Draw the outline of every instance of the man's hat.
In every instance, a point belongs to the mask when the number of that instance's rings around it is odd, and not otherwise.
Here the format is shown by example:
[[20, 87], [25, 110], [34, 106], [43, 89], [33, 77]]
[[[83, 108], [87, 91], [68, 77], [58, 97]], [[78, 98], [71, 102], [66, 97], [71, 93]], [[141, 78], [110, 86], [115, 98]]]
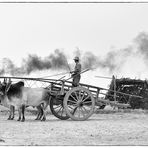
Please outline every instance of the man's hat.
[[79, 61], [79, 57], [78, 58], [77, 56], [73, 59]]

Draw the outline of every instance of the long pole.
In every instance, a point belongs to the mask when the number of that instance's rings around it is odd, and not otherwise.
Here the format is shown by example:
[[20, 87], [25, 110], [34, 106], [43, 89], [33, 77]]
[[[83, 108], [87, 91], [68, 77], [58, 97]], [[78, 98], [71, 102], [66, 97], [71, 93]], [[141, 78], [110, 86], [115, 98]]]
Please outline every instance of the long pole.
[[66, 81], [74, 77], [78, 76], [78, 75], [86, 72], [90, 70], [89, 68], [86, 69], [80, 72], [72, 77], [72, 75], [70, 78], [66, 79]]
[[[113, 84], [114, 96], [113, 95], [114, 99], [115, 104], [116, 104], [116, 100], [117, 102], [116, 97], [116, 80], [114, 74], [113, 77]], [[116, 107], [116, 106], [114, 106], [114, 110]], [[117, 108], [118, 108], [119, 107], [117, 107]]]
[[51, 75], [43, 77], [38, 77], [41, 78], [45, 78], [57, 76], [62, 75], [68, 74], [70, 72], [65, 72], [63, 73], [62, 73]]
[[66, 76], [62, 76], [62, 77], [56, 80], [57, 81], [61, 80]]
[[70, 75], [71, 70], [67, 60], [67, 57], [66, 59], [65, 57], [66, 61], [69, 71], [69, 77]]
[[67, 60], [67, 57], [66, 59], [65, 57], [66, 61], [69, 71], [70, 73], [71, 70]]
[[61, 73], [52, 75], [41, 77], [39, 78], [45, 78], [52, 77], [56, 76], [63, 75], [70, 73], [71, 70], [67, 60], [67, 58], [65, 58], [68, 68], [69, 72]]
[[114, 101], [116, 101], [116, 80], [114, 75], [113, 76], [114, 89]]

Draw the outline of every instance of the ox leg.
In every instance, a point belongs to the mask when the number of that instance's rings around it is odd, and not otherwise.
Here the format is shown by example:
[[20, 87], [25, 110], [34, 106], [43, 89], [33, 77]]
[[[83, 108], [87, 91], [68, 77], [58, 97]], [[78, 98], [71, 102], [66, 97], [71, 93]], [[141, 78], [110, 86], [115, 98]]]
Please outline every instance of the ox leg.
[[39, 115], [38, 120], [42, 120], [41, 119], [43, 115], [43, 110], [41, 108]]
[[43, 112], [41, 106], [37, 106], [38, 112], [37, 118], [34, 120], [40, 120], [42, 116]]
[[8, 119], [6, 120], [11, 120], [11, 114], [10, 112]]
[[35, 120], [39, 120], [40, 112], [39, 108], [38, 110], [38, 113], [36, 118], [35, 119]]
[[39, 105], [41, 106], [42, 112], [42, 116], [40, 120], [43, 121], [47, 120], [46, 119], [44, 109], [44, 104]]
[[22, 109], [20, 108], [22, 107], [18, 108], [19, 117], [17, 121], [20, 121], [21, 119], [21, 115]]
[[44, 107], [40, 106], [40, 115], [39, 120], [41, 120], [43, 116], [44, 112], [43, 108]]
[[10, 105], [10, 110], [8, 119], [6, 120], [11, 120], [11, 107]]
[[9, 120], [13, 120], [14, 118], [14, 106], [11, 105], [10, 108], [10, 113], [8, 119]]
[[15, 108], [14, 106], [10, 107], [12, 108], [11, 120], [15, 119], [14, 118]]
[[41, 107], [43, 111], [43, 113], [41, 121], [45, 121], [46, 119], [45, 111], [48, 105], [48, 103], [44, 103], [40, 105], [42, 106]]
[[25, 105], [23, 105], [22, 108], [22, 118], [21, 122], [24, 122], [25, 120]]

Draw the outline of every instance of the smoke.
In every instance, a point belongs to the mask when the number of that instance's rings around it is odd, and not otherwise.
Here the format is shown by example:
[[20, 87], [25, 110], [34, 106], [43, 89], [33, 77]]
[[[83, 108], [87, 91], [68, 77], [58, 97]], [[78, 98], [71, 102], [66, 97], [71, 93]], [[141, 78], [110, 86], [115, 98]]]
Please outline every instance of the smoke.
[[[133, 71], [132, 69], [134, 66], [135, 70], [139, 62], [140, 64], [140, 71], [136, 70], [134, 74], [138, 73], [139, 76], [143, 72], [146, 64], [147, 66], [148, 62], [148, 33], [144, 32], [140, 32], [137, 36], [133, 41], [132, 45], [127, 47], [127, 48], [113, 50], [109, 51], [106, 55], [102, 56], [97, 55], [92, 53], [93, 52], [85, 52], [83, 53], [78, 47], [76, 51], [75, 49], [74, 55], [80, 57], [82, 66], [83, 69], [87, 68], [94, 69], [101, 69], [107, 71], [108, 74], [121, 73], [123, 73], [130, 70]], [[8, 73], [12, 75], [18, 75], [29, 74], [34, 71], [41, 70], [51, 69], [52, 70], [64, 70], [62, 69], [68, 70], [67, 58], [65, 53], [62, 51], [58, 49], [56, 49], [53, 53], [43, 58], [35, 54], [29, 54], [27, 58], [22, 60], [22, 65], [19, 67], [15, 66], [15, 64], [11, 60], [7, 58], [3, 58], [1, 63], [0, 70], [0, 75], [4, 75], [4, 74]], [[143, 60], [145, 64], [144, 66], [143, 64]], [[132, 62], [130, 62], [131, 60], [132, 58]]]
[[133, 40], [133, 44], [132, 45], [122, 49], [109, 51], [104, 57], [100, 57], [95, 55], [90, 52], [86, 52], [83, 56], [81, 54], [82, 59], [82, 63], [83, 67], [88, 68], [98, 68], [104, 70], [106, 70], [108, 74], [115, 74], [120, 73], [124, 74], [128, 73], [129, 75], [128, 71], [129, 71], [133, 74], [131, 75], [136, 75], [140, 76], [144, 74], [145, 72], [145, 75], [148, 74], [147, 70], [145, 69], [148, 63], [148, 33], [144, 32], [142, 32], [137, 35], [137, 37]]
[[84, 69], [89, 68], [95, 68], [98, 64], [98, 60], [99, 60], [97, 56], [96, 57], [93, 53], [89, 52], [88, 52], [84, 53], [84, 54], [81, 60], [82, 62], [82, 66]]
[[30, 73], [33, 71], [47, 69], [51, 67], [51, 63], [47, 60], [41, 59], [41, 57], [39, 57], [36, 55], [31, 55], [29, 54], [27, 58], [28, 59], [23, 59], [23, 64], [25, 65], [23, 65], [25, 73], [29, 74]]
[[138, 50], [137, 51], [138, 55], [139, 53], [144, 56], [145, 63], [146, 62], [148, 62], [148, 33], [144, 32], [143, 32], [139, 33], [139, 34], [134, 40], [134, 41], [136, 45]]
[[50, 69], [54, 70], [59, 69], [66, 69], [67, 67], [66, 55], [61, 51], [57, 49], [56, 49], [53, 54], [50, 54], [49, 56], [42, 58], [34, 54], [29, 54], [27, 58], [22, 60], [22, 66], [20, 67], [15, 66], [11, 60], [7, 58], [3, 58], [2, 63], [2, 65], [0, 69], [0, 74], [2, 75], [7, 73], [13, 75], [18, 75], [29, 74], [34, 71], [41, 70]]
[[21, 68], [17, 68], [10, 59], [6, 58], [3, 58], [1, 65], [2, 64], [1, 68], [2, 67], [0, 70], [0, 74], [2, 75], [6, 73], [11, 73], [9, 74], [16, 75], [18, 73], [22, 73], [22, 72]]
[[51, 64], [51, 68], [54, 69], [67, 69], [67, 58], [65, 54], [66, 53], [64, 53], [61, 51], [57, 49], [58, 50], [55, 50], [54, 54], [51, 54], [48, 58]]
[[132, 53], [133, 55], [133, 51], [131, 47], [129, 47], [125, 49], [121, 49], [116, 51], [111, 51], [109, 52], [103, 57], [96, 56], [90, 52], [86, 52], [82, 57], [82, 61], [81, 61], [84, 68], [88, 68], [92, 69], [97, 68], [105, 69], [109, 72], [107, 73], [112, 73], [116, 71], [121, 69], [126, 60], [126, 58], [128, 58]]

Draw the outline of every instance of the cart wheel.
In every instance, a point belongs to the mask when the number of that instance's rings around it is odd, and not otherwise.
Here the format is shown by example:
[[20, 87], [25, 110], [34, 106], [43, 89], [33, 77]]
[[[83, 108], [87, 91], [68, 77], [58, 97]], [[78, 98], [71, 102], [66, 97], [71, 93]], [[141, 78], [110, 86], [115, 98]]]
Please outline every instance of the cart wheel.
[[93, 96], [89, 90], [83, 87], [77, 87], [73, 88], [69, 91], [67, 92], [65, 97], [64, 98], [64, 107], [66, 111], [66, 112], [71, 119], [76, 120], [82, 121], [87, 119], [93, 114], [95, 106], [95, 101], [93, 97]]
[[63, 106], [63, 99], [59, 99], [52, 97], [51, 96], [50, 103], [50, 109], [53, 115], [58, 118], [62, 120], [66, 120], [70, 118], [66, 113], [66, 112]]

